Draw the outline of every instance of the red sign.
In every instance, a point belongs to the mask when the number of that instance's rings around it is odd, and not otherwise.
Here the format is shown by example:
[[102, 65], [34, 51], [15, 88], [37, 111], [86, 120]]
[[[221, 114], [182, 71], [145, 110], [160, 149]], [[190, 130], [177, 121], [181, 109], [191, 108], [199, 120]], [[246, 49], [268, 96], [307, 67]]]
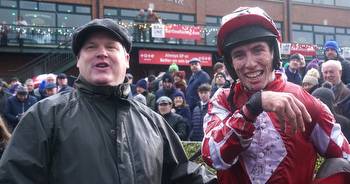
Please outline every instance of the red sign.
[[165, 25], [165, 37], [168, 38], [173, 38], [191, 40], [201, 40], [201, 37], [202, 27], [198, 26], [185, 25], [173, 24], [167, 24], [169, 25]]
[[193, 58], [199, 58], [201, 61], [201, 66], [208, 66], [208, 67], [212, 66], [212, 57], [211, 53], [191, 52], [185, 52], [165, 51], [145, 50], [140, 50], [139, 53], [139, 63], [142, 64], [152, 64], [165, 65], [169, 65], [173, 63], [184, 66], [189, 65], [189, 60]]
[[303, 55], [304, 56], [316, 56], [316, 47], [315, 45], [307, 44], [302, 44], [292, 43], [291, 46], [291, 54], [290, 52], [291, 56], [293, 54], [299, 53]]

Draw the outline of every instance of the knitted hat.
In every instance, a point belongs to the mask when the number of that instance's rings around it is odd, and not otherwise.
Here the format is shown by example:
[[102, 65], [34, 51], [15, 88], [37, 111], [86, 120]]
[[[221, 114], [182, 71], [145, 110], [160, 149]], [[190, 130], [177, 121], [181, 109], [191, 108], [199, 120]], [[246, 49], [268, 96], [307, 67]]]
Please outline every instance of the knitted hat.
[[319, 99], [324, 103], [331, 109], [333, 109], [333, 105], [334, 105], [335, 98], [334, 94], [332, 90], [327, 88], [321, 87], [322, 88], [317, 88], [316, 90], [312, 92], [312, 96], [313, 96]]
[[173, 77], [169, 74], [167, 73], [163, 75], [162, 80], [164, 82], [169, 82], [173, 83], [174, 82]]
[[319, 67], [319, 63], [318, 65], [319, 61], [316, 57], [315, 59], [311, 60], [306, 67], [306, 69], [307, 71], [311, 69], [312, 68], [318, 69]]
[[27, 88], [23, 86], [19, 86], [16, 91], [17, 94], [22, 95], [27, 95], [28, 93], [28, 89]]
[[338, 55], [340, 50], [340, 49], [336, 41], [327, 41], [324, 46], [324, 51], [325, 51], [330, 48], [331, 49], [335, 50], [337, 53]]
[[56, 84], [54, 83], [48, 83], [45, 85], [45, 89], [51, 89], [56, 88]]
[[310, 75], [305, 75], [303, 79], [302, 83], [309, 83], [313, 85], [314, 86], [318, 84], [318, 79], [317, 78]]
[[136, 87], [140, 87], [144, 89], [147, 89], [147, 81], [145, 79], [141, 79], [137, 81], [136, 86]]
[[175, 72], [179, 71], [179, 68], [177, 64], [175, 63], [174, 63], [170, 65], [168, 71], [171, 72]]
[[309, 70], [308, 70], [306, 74], [304, 75], [309, 75], [314, 77], [318, 79], [320, 78], [320, 74], [318, 70], [313, 68]]
[[185, 99], [185, 97], [183, 93], [184, 92], [182, 92], [178, 90], [173, 94], [172, 98], [173, 96], [173, 99], [176, 97], [180, 96], [181, 97], [184, 99]]

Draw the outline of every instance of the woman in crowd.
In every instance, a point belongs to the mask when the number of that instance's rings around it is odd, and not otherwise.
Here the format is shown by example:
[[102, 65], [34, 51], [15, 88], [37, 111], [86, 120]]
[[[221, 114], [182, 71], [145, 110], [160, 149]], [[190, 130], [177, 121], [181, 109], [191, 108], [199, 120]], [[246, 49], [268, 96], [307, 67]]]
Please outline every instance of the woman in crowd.
[[182, 116], [186, 121], [189, 125], [189, 121], [191, 120], [191, 115], [189, 107], [186, 102], [185, 99], [184, 94], [180, 91], [179, 91], [175, 93], [173, 97], [173, 100], [175, 112], [176, 113]]

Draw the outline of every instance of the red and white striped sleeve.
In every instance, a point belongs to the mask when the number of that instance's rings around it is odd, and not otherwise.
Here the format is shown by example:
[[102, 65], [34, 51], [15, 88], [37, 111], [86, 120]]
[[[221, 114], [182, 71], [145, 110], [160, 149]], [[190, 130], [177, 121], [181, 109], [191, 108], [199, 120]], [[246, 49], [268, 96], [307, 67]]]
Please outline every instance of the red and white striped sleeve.
[[230, 108], [227, 99], [229, 89], [219, 89], [219, 91], [214, 95], [209, 103], [208, 108], [208, 112], [204, 118], [203, 124], [204, 132], [204, 138], [202, 144], [202, 156], [205, 162], [209, 165], [218, 170], [222, 170], [229, 169], [232, 165], [236, 163], [238, 159], [238, 155], [243, 151], [250, 145], [255, 128], [252, 122], [249, 122], [245, 120], [239, 110], [235, 111], [234, 113], [230, 112]]
[[344, 158], [350, 161], [350, 146], [348, 141], [342, 133], [340, 124], [336, 123], [336, 121], [334, 117], [326, 105], [322, 104], [324, 103], [316, 102], [320, 104], [320, 112], [318, 118], [316, 119], [316, 123], [311, 133], [311, 139], [314, 145], [317, 149], [319, 154], [324, 157], [329, 158]]

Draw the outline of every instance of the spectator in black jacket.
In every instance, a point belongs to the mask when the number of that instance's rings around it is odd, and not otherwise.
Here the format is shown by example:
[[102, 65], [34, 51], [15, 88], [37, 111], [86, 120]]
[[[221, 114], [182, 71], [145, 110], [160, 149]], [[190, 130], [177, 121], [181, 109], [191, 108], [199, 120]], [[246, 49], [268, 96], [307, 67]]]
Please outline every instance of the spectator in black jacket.
[[350, 120], [346, 117], [339, 114], [335, 112], [334, 108], [335, 104], [335, 97], [333, 91], [330, 89], [322, 87], [320, 87], [313, 92], [312, 95], [320, 100], [325, 104], [326, 104], [334, 116], [337, 123], [339, 123], [341, 126], [342, 131], [347, 139], [348, 140], [350, 140]]
[[36, 98], [29, 95], [26, 87], [20, 86], [17, 90], [16, 95], [9, 98], [8, 98], [5, 112], [5, 116], [9, 125], [9, 128], [12, 132], [17, 125], [19, 121], [25, 112], [27, 110], [34, 104], [37, 102]]
[[158, 109], [159, 112], [168, 123], [173, 129], [177, 134], [181, 140], [186, 140], [187, 138], [187, 125], [183, 117], [171, 111], [172, 109], [172, 101], [169, 97], [165, 96], [161, 96], [157, 101]]
[[289, 63], [288, 67], [285, 69], [285, 73], [288, 81], [298, 85], [302, 85], [302, 78], [300, 72], [299, 74], [299, 69], [301, 66], [301, 59], [300, 55], [296, 54], [294, 54], [290, 56]]
[[197, 92], [200, 99], [200, 100], [197, 105], [194, 109], [192, 114], [191, 129], [189, 138], [193, 141], [202, 141], [204, 133], [203, 132], [203, 119], [206, 114], [208, 110], [208, 103], [210, 98], [211, 90], [211, 86], [208, 84], [203, 84], [198, 87]]

